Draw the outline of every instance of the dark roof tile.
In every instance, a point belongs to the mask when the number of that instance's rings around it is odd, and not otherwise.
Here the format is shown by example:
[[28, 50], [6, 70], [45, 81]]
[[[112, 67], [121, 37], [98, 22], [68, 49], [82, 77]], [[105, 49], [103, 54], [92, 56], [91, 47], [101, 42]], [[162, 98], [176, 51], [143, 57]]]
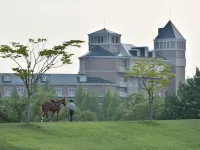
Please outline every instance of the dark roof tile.
[[100, 46], [96, 45], [98, 46], [95, 46], [95, 47], [91, 49], [91, 51], [87, 54], [84, 56], [116, 56], [110, 52], [106, 50]]
[[171, 39], [169, 38], [177, 39], [181, 39], [185, 40], [184, 38], [172, 22], [171, 19], [165, 26], [164, 28], [159, 28], [158, 30], [158, 34], [156, 38], [154, 39], [169, 39], [167, 38]]

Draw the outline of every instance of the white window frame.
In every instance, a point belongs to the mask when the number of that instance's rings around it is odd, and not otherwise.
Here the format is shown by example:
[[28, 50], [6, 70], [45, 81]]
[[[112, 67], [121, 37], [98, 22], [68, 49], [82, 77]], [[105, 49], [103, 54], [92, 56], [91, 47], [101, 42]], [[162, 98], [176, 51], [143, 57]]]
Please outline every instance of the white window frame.
[[83, 92], [86, 93], [87, 93], [87, 88], [83, 88]]
[[17, 92], [19, 96], [23, 96], [24, 94], [24, 87], [18, 87], [17, 90]]
[[86, 76], [81, 75], [80, 78], [80, 82], [86, 82], [87, 79]]
[[75, 95], [75, 88], [68, 88], [68, 96], [70, 97], [74, 97]]
[[3, 77], [3, 81], [7, 82], [11, 81], [11, 76], [9, 75], [4, 75]]
[[42, 81], [46, 82], [50, 81], [50, 77], [47, 75], [43, 75], [42, 77]]
[[56, 95], [61, 97], [62, 95], [63, 97], [63, 88], [55, 88], [56, 94]]
[[[4, 95], [6, 96], [10, 96], [12, 91], [12, 88], [10, 87], [4, 87]], [[6, 90], [10, 89], [9, 90], [9, 91]]]

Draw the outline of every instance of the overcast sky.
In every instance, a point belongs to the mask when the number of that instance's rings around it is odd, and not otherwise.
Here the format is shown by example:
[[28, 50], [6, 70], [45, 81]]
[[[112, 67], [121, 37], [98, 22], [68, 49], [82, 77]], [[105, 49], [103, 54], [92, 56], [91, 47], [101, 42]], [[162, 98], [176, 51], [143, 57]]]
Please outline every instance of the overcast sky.
[[[73, 64], [64, 66], [60, 68], [48, 70], [48, 73], [77, 73], [79, 69], [79, 62], [78, 57], [82, 55], [88, 51], [88, 33], [104, 28], [104, 19], [106, 28], [119, 33], [122, 34], [122, 43], [129, 43], [138, 46], [149, 46], [150, 49], [153, 49], [153, 39], [157, 36], [158, 28], [163, 27], [170, 18], [178, 29], [187, 40], [187, 48], [186, 57], [187, 61], [186, 72], [186, 76], [193, 76], [195, 71], [195, 67], [200, 67], [200, 50], [199, 46], [200, 42], [200, 0], [122, 0], [44, 0], [0, 0], [0, 44], [8, 44], [13, 41], [18, 42], [27, 43], [27, 39], [32, 38], [48, 38], [48, 46], [59, 44], [64, 41], [72, 39], [83, 40], [85, 41], [81, 48], [70, 49], [69, 52], [75, 54], [72, 58]], [[12, 72], [11, 68], [16, 65], [10, 61], [0, 59], [0, 72]], [[169, 11], [171, 7], [171, 19], [169, 14]]]

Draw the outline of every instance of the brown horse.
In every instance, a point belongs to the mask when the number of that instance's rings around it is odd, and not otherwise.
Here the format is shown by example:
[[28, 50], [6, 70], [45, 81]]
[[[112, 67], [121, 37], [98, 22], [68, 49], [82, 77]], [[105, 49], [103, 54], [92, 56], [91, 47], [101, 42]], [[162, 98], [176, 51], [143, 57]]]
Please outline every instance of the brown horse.
[[62, 105], [66, 106], [65, 99], [66, 98], [62, 98], [60, 99], [52, 100], [48, 102], [43, 103], [40, 107], [40, 115], [39, 113], [40, 117], [42, 114], [41, 122], [43, 122], [44, 115], [46, 115], [46, 116], [49, 122], [48, 116], [48, 112], [51, 111], [52, 111], [52, 119], [53, 121], [54, 113], [57, 112], [57, 120], [58, 122], [58, 117], [60, 110], [61, 105], [64, 104]]

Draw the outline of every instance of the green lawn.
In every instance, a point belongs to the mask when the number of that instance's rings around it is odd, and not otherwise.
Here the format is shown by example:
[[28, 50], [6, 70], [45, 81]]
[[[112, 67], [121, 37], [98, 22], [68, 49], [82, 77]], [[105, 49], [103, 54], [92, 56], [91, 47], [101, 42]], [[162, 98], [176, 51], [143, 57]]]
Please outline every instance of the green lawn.
[[180, 121], [155, 121], [151, 122], [147, 121], [133, 122], [75, 122], [71, 123], [67, 122], [51, 123], [37, 123], [26, 125], [28, 124], [0, 124], [0, 150], [8, 149], [9, 150], [200, 150], [200, 120], [182, 120]]

